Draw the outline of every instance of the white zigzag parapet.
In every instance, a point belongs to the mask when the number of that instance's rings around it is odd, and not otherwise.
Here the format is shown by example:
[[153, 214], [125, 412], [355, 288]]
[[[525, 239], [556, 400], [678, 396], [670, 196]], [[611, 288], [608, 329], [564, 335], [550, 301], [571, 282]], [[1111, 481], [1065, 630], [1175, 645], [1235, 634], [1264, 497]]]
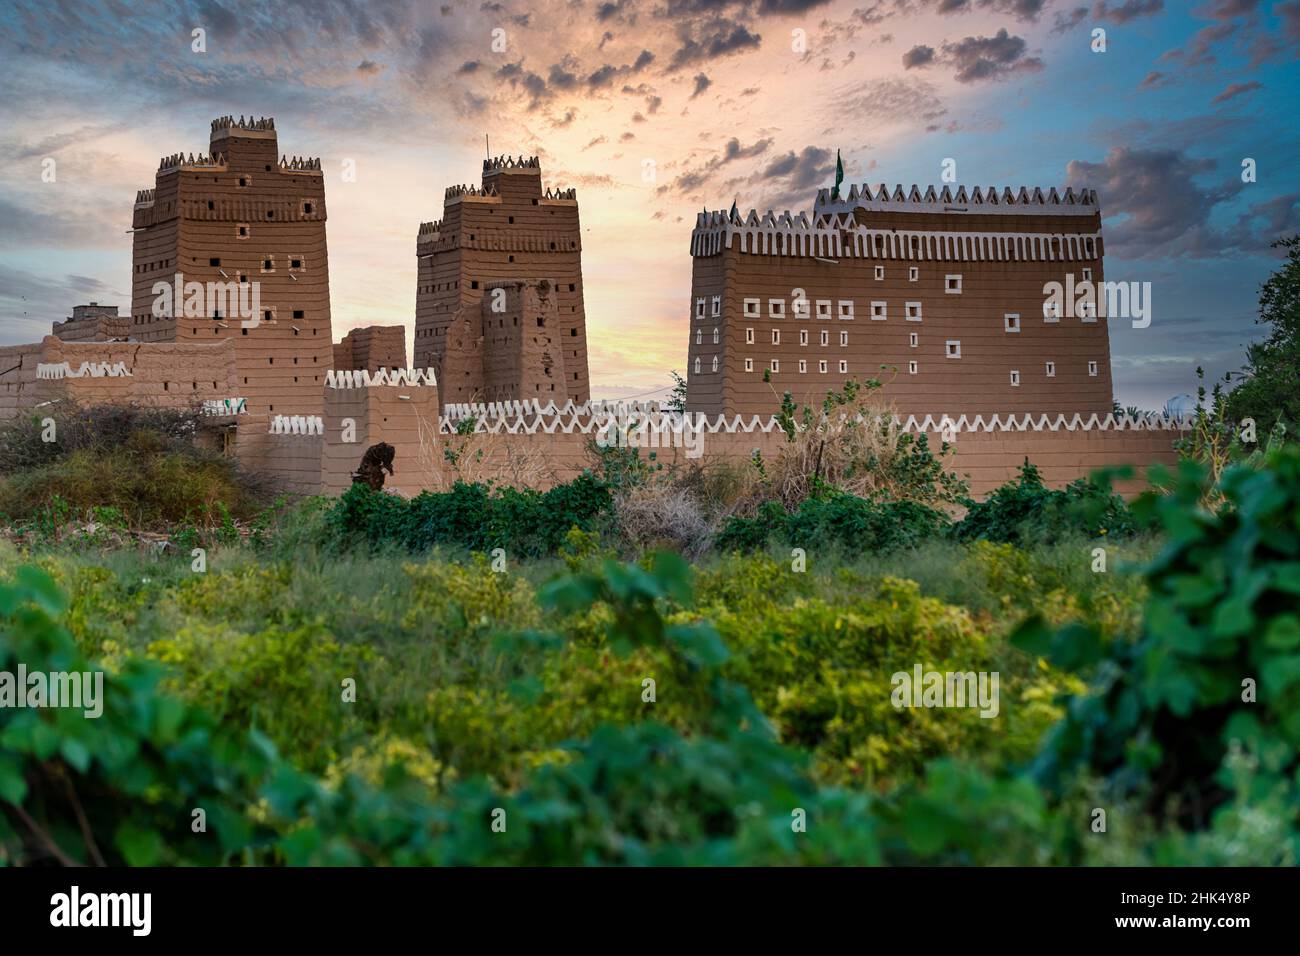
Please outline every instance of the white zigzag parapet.
[[592, 401], [576, 404], [570, 399], [558, 407], [553, 400], [543, 405], [540, 400], [532, 400], [483, 403], [452, 403], [445, 407], [443, 417], [455, 421], [467, 419], [510, 418], [529, 416], [553, 416], [588, 417], [593, 415], [652, 414], [660, 412], [660, 403], [656, 401]]
[[322, 416], [295, 416], [275, 415], [271, 420], [268, 434], [291, 435], [324, 435], [324, 430]]
[[77, 371], [72, 371], [69, 362], [61, 363], [39, 363], [37, 367], [37, 379], [55, 379], [89, 377], [133, 377], [133, 374], [122, 361], [111, 365], [105, 362], [97, 363], [83, 362]]
[[[454, 435], [467, 419], [475, 419], [475, 433], [504, 434], [598, 433], [611, 426], [645, 428], [661, 431], [688, 429], [693, 432], [715, 434], [770, 433], [781, 428], [776, 417], [685, 414], [635, 406], [651, 403], [585, 403], [576, 406], [571, 402], [557, 409], [551, 402], [545, 408], [534, 402], [449, 406], [440, 420], [439, 432]], [[893, 425], [903, 432], [965, 434], [986, 432], [1186, 431], [1190, 421], [1153, 414], [1148, 416], [1060, 414], [1052, 415], [1027, 413], [953, 416], [945, 414], [893, 416]], [[534, 406], [516, 414], [513, 405]]]
[[419, 386], [423, 385], [436, 386], [434, 368], [392, 369], [381, 368], [374, 373], [364, 369], [356, 370], [327, 370], [325, 387], [337, 389], [346, 389], [383, 386]]

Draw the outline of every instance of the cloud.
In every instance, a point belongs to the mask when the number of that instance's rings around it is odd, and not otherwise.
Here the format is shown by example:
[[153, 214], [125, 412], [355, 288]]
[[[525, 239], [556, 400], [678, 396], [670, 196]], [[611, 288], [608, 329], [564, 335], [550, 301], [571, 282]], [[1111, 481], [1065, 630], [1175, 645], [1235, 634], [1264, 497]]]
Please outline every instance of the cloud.
[[902, 60], [905, 70], [928, 65], [935, 60], [935, 51], [933, 47], [918, 44], [906, 52], [903, 56]]
[[837, 97], [842, 112], [863, 120], [875, 120], [886, 124], [923, 122], [934, 123], [948, 113], [931, 84], [918, 78], [891, 77], [867, 82], [847, 90]]
[[1237, 196], [1243, 184], [1235, 178], [1216, 188], [1205, 188], [1196, 183], [1197, 178], [1214, 170], [1216, 163], [1210, 159], [1195, 159], [1175, 149], [1136, 149], [1112, 147], [1102, 162], [1071, 161], [1067, 168], [1068, 185], [1096, 188], [1106, 222], [1105, 236], [1108, 253], [1117, 252], [1128, 258], [1180, 257], [1215, 258], [1234, 247], [1241, 248], [1241, 233], [1235, 240], [1218, 233], [1209, 224], [1216, 206]]
[[742, 145], [738, 139], [733, 136], [727, 143], [721, 153], [709, 158], [704, 164], [684, 172], [676, 177], [671, 184], [659, 187], [657, 192], [662, 193], [673, 191], [686, 195], [695, 192], [714, 181], [722, 168], [732, 163], [759, 157], [766, 153], [774, 141], [770, 138], [760, 139], [748, 146]]
[[1143, 17], [1156, 15], [1164, 10], [1164, 0], [1129, 0], [1112, 7], [1104, 0], [1097, 0], [1093, 8], [1092, 18], [1096, 20], [1107, 20], [1118, 25], [1122, 25]]
[[962, 14], [971, 12], [977, 8], [991, 10], [998, 13], [1010, 15], [1019, 20], [1036, 21], [1046, 5], [1047, 0], [976, 0], [939, 0], [935, 5], [935, 11], [942, 15]]
[[374, 76], [379, 74], [385, 68], [371, 59], [363, 59], [356, 67], [357, 72], [364, 76]]
[[1263, 84], [1257, 81], [1252, 81], [1243, 83], [1235, 83], [1231, 84], [1211, 100], [1211, 105], [1218, 104], [1255, 90], [1263, 88]]
[[1157, 71], [1150, 71], [1139, 85], [1140, 89], [1153, 89], [1168, 85], [1173, 81], [1167, 74]]
[[807, 145], [798, 154], [792, 151], [768, 164], [756, 181], [766, 187], [763, 204], [775, 209], [790, 207], [804, 208], [810, 206], [817, 188], [830, 178], [835, 169], [835, 154], [829, 150]]
[[695, 76], [694, 81], [694, 87], [690, 99], [694, 99], [702, 94], [711, 86], [712, 82], [707, 75], [700, 73]]
[[993, 37], [968, 36], [956, 43], [943, 43], [943, 61], [957, 68], [955, 79], [964, 84], [1003, 79], [1018, 73], [1042, 71], [1044, 64], [1040, 58], [1026, 56], [1027, 44], [1023, 38], [1010, 35], [1003, 27]]
[[680, 46], [673, 52], [667, 68], [667, 72], [675, 72], [697, 63], [714, 60], [753, 49], [758, 49], [761, 44], [761, 35], [753, 33], [741, 23], [721, 18], [705, 23], [686, 22], [678, 31]]

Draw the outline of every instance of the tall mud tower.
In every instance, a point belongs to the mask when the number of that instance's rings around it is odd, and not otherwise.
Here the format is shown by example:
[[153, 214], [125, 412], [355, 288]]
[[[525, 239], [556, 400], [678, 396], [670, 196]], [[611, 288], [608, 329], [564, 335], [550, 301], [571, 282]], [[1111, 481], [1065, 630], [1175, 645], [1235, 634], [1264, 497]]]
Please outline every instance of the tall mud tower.
[[586, 402], [590, 395], [581, 267], [581, 242], [578, 207], [575, 190], [543, 190], [538, 158], [485, 159], [481, 187], [455, 186], [446, 189], [443, 220], [421, 224], [417, 237], [418, 278], [414, 365], [437, 369], [442, 404], [476, 401], [537, 400]]
[[240, 396], [247, 400], [248, 416], [239, 421], [239, 452], [256, 468], [270, 415], [322, 415], [324, 378], [333, 361], [323, 176], [319, 159], [281, 157], [273, 119], [234, 119], [229, 116], [212, 121], [209, 155], [175, 154], [160, 161], [154, 188], [138, 192], [134, 212], [132, 337], [144, 341], [209, 342], [234, 339]]

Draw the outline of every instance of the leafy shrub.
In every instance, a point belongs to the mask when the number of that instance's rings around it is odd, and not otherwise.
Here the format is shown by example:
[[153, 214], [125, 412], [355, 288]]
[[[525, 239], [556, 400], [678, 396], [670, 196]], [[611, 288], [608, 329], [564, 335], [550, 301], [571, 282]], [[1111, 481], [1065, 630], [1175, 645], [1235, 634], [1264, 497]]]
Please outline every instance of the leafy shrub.
[[1289, 844], [1292, 861], [1300, 855], [1300, 784], [1300, 547], [1300, 447], [1288, 446], [1272, 451], [1263, 470], [1237, 465], [1224, 472], [1219, 488], [1229, 507], [1210, 512], [1199, 506], [1207, 480], [1205, 467], [1185, 460], [1169, 495], [1146, 494], [1136, 507], [1151, 512], [1170, 533], [1170, 543], [1148, 570], [1149, 590], [1142, 629], [1136, 640], [1105, 643], [1094, 629], [1076, 625], [1053, 633], [1033, 621], [1016, 636], [1017, 644], [1069, 668], [1095, 664], [1099, 676], [1096, 692], [1072, 701], [1065, 721], [1054, 731], [1037, 764], [1038, 777], [1055, 786], [1066, 773], [1083, 768], [1107, 778], [1119, 794], [1139, 792], [1158, 819], [1167, 812], [1192, 831], [1211, 828], [1233, 793], [1233, 772], [1227, 761], [1235, 741], [1250, 752], [1260, 776], [1251, 787], [1257, 798], [1280, 791], [1291, 804]]
[[969, 488], [964, 481], [947, 470], [945, 460], [952, 450], [945, 442], [936, 454], [930, 449], [927, 436], [902, 432], [892, 408], [875, 394], [882, 385], [877, 379], [862, 383], [849, 380], [840, 391], [829, 391], [819, 409], [796, 405], [787, 391], [775, 419], [789, 438], [763, 472], [771, 494], [789, 508], [809, 497], [816, 497], [833, 489], [863, 498], [914, 502], [931, 505], [960, 502]]
[[959, 541], [987, 540], [996, 542], [1055, 541], [1072, 534], [1118, 537], [1132, 535], [1145, 526], [1136, 521], [1124, 499], [1110, 491], [1109, 475], [1101, 473], [1073, 482], [1063, 490], [1050, 489], [1044, 484], [1038, 469], [1026, 459], [1017, 480], [1001, 486], [980, 502], [969, 501], [965, 518], [953, 525], [951, 533]]
[[832, 493], [804, 500], [795, 511], [788, 513], [776, 501], [765, 504], [754, 519], [735, 516], [728, 519], [714, 542], [719, 550], [748, 552], [765, 548], [774, 538], [791, 546], [805, 549], [884, 552], [917, 545], [921, 541], [940, 535], [948, 526], [948, 519], [943, 513], [913, 501], [874, 501], [840, 493]]
[[588, 473], [544, 492], [511, 488], [491, 489], [485, 485], [456, 482], [448, 493], [424, 492], [409, 500], [354, 484], [338, 499], [325, 518], [331, 542], [344, 547], [362, 544], [375, 548], [389, 544], [418, 554], [438, 544], [484, 552], [499, 547], [515, 557], [548, 555], [557, 552], [571, 527], [590, 530], [609, 514], [613, 500], [605, 484]]
[[72, 520], [103, 525], [105, 515], [114, 515], [114, 526], [159, 530], [181, 522], [204, 528], [225, 528], [228, 536], [235, 518], [251, 517], [265, 493], [260, 484], [229, 460], [203, 444], [198, 414], [184, 411], [108, 406], [85, 408], [76, 406], [56, 414], [56, 441], [42, 442], [40, 422], [21, 420], [0, 424], [0, 514], [41, 538], [53, 538]]

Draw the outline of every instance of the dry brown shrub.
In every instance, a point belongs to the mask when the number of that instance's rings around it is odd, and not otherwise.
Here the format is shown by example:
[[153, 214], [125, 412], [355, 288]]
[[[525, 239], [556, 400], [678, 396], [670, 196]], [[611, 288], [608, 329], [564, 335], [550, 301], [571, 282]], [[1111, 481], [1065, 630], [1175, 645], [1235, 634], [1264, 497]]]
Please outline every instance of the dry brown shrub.
[[694, 495], [688, 490], [676, 484], [664, 483], [651, 483], [629, 489], [615, 499], [615, 515], [620, 531], [634, 549], [641, 552], [658, 549], [669, 549], [693, 558], [702, 555], [708, 548], [716, 531], [717, 523], [708, 516]]
[[467, 430], [465, 434], [441, 434], [436, 419], [420, 421], [419, 469], [428, 479], [427, 487], [436, 491], [446, 491], [457, 481], [539, 489], [550, 487], [557, 480], [553, 459], [547, 452], [544, 436], [517, 435]]
[[859, 497], [909, 500], [931, 505], [953, 502], [966, 492], [962, 482], [944, 469], [942, 459], [948, 454], [945, 447], [929, 449], [933, 457], [928, 462], [916, 453], [924, 436], [904, 434], [898, 422], [895, 407], [878, 393], [879, 383], [858, 384], [849, 382], [843, 391], [830, 393], [821, 407], [797, 407], [785, 401], [781, 416], [789, 439], [763, 467], [772, 496], [791, 509], [822, 487], [829, 486]]

